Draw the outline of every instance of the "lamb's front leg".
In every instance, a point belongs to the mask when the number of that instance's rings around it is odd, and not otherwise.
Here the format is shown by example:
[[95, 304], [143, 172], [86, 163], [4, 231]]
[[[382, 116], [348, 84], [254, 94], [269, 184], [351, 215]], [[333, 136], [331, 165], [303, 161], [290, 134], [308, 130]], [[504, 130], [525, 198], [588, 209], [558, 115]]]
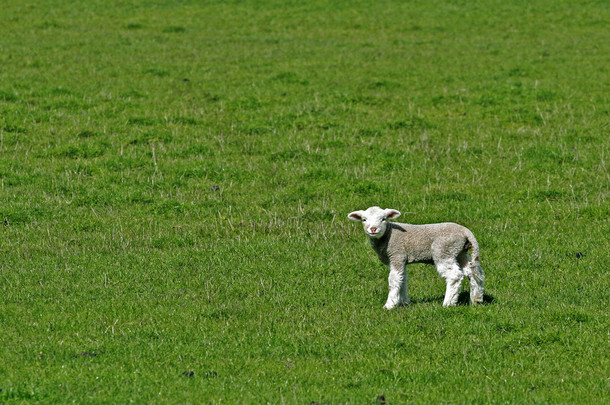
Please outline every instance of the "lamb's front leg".
[[388, 278], [389, 292], [387, 300], [384, 308], [389, 310], [399, 305], [405, 305], [409, 303], [407, 292], [407, 281], [404, 263], [390, 263], [390, 273]]
[[405, 268], [403, 271], [403, 281], [400, 288], [400, 292], [399, 305], [403, 305], [405, 306], [410, 304], [410, 301], [408, 297], [408, 288], [407, 290], [408, 282], [408, 276]]

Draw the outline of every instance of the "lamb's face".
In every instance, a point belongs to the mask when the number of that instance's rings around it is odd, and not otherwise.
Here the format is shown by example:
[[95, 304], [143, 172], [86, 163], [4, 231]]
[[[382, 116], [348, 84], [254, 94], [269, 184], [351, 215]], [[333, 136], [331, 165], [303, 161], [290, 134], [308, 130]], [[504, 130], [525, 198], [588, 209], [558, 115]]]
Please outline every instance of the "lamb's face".
[[348, 218], [355, 221], [361, 221], [365, 232], [370, 238], [381, 238], [385, 233], [388, 226], [387, 219], [394, 219], [400, 216], [400, 212], [393, 209], [382, 209], [378, 207], [371, 207], [364, 211], [355, 211], [349, 214]]

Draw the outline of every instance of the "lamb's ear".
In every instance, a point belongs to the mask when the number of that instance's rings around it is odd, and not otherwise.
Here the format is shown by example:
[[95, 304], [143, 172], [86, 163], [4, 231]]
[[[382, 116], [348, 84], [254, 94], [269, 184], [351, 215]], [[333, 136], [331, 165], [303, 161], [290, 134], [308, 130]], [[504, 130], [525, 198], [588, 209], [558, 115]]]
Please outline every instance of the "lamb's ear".
[[398, 210], [392, 209], [385, 209], [384, 211], [387, 219], [394, 219], [398, 218], [401, 214]]
[[360, 221], [362, 220], [362, 216], [364, 212], [360, 210], [361, 211], [355, 211], [348, 214], [348, 218], [351, 220], [356, 221]]

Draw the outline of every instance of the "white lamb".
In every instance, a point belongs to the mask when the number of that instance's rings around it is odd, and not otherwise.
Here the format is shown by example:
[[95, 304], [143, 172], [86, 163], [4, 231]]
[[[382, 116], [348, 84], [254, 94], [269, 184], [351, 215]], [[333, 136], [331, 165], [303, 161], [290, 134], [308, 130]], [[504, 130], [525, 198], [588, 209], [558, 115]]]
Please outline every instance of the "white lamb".
[[[355, 211], [347, 215], [349, 219], [362, 222], [365, 232], [368, 236], [370, 244], [382, 263], [389, 266], [389, 294], [384, 309], [391, 309], [398, 305], [408, 305], [406, 265], [410, 263], [431, 263], [436, 265], [439, 275], [446, 279], [447, 286], [443, 306], [456, 306], [463, 276], [468, 276], [470, 283], [470, 300], [473, 305], [483, 301], [484, 287], [484, 278], [483, 271], [479, 263], [479, 246], [472, 232], [465, 227], [454, 223], [443, 223], [423, 225], [415, 225], [399, 223], [389, 223], [388, 220], [395, 219], [401, 215], [399, 211], [392, 209], [382, 209], [378, 207], [371, 207], [364, 211]], [[472, 248], [472, 259], [466, 252]]]

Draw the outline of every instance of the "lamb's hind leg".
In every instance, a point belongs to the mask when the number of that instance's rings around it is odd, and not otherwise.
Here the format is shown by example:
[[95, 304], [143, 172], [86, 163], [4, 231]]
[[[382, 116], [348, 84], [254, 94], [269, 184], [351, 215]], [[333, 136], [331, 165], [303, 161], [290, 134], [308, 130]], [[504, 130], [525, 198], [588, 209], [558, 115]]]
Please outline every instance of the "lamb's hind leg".
[[462, 281], [464, 274], [456, 261], [448, 261], [441, 263], [437, 263], [437, 269], [439, 273], [446, 281], [446, 291], [443, 303], [443, 307], [454, 306], [457, 304]]
[[474, 263], [469, 257], [465, 250], [458, 258], [459, 263], [465, 275], [469, 278], [470, 288], [470, 301], [472, 305], [483, 303], [484, 293], [484, 282], [485, 278], [481, 267], [479, 263]]

